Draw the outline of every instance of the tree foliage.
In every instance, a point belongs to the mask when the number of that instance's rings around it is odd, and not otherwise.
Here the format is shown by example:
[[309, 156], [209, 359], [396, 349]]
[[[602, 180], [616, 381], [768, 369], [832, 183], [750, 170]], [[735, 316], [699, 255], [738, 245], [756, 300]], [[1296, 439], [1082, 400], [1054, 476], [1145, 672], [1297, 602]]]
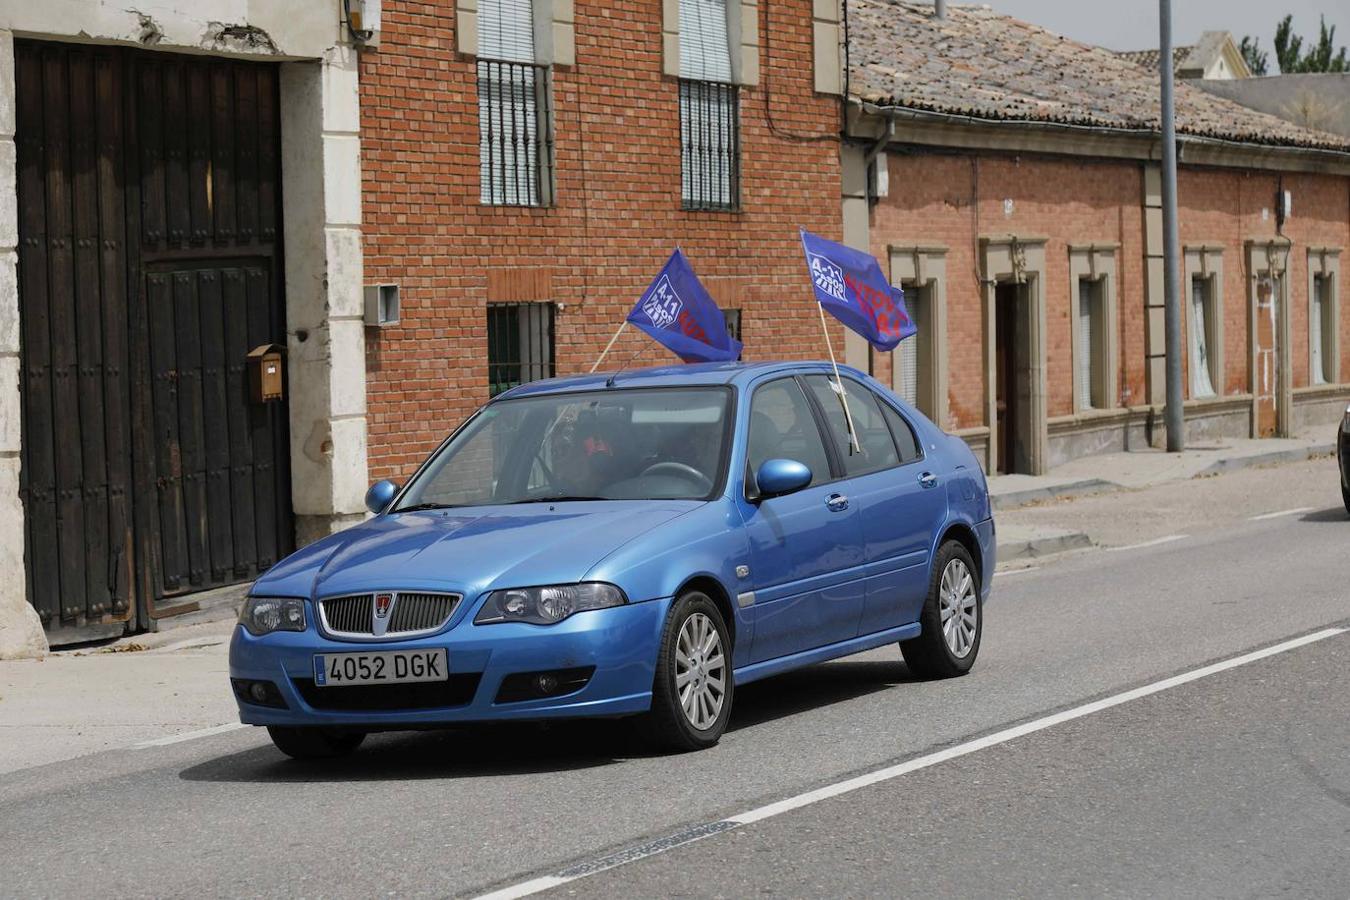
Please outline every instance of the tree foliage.
[[1321, 17], [1318, 40], [1304, 53], [1303, 49], [1304, 41], [1301, 36], [1294, 34], [1292, 26], [1292, 15], [1286, 15], [1277, 25], [1274, 40], [1276, 58], [1282, 74], [1306, 73], [1343, 72], [1350, 71], [1350, 62], [1347, 58], [1347, 49], [1343, 46], [1337, 51], [1334, 45], [1335, 26], [1327, 27], [1325, 18]]
[[1248, 67], [1254, 76], [1266, 76], [1268, 69], [1268, 54], [1259, 49], [1259, 40], [1250, 36], [1245, 36], [1240, 40], [1239, 49]]

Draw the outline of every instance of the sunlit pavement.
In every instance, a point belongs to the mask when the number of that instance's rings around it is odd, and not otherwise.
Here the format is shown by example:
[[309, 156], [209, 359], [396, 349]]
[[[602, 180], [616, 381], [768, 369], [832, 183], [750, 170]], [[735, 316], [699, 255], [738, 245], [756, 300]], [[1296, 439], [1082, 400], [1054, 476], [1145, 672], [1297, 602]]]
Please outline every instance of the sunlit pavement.
[[[996, 582], [979, 663], [971, 676], [948, 682], [914, 683], [892, 647], [751, 685], [739, 694], [731, 731], [714, 751], [676, 756], [650, 756], [622, 722], [375, 736], [351, 759], [321, 766], [286, 761], [257, 730], [241, 729], [160, 745], [136, 744], [0, 775], [0, 895], [33, 897], [95, 890], [112, 896], [475, 894], [635, 860], [561, 885], [555, 891], [614, 896], [871, 895], [881, 894], [1232, 895], [1288, 890], [1301, 896], [1342, 895], [1350, 873], [1343, 851], [1350, 828], [1350, 770], [1343, 685], [1350, 674], [1350, 635], [1336, 635], [1065, 721], [826, 800], [681, 844], [699, 828], [863, 774], [894, 766], [1295, 638], [1350, 624], [1350, 528], [1329, 463], [1313, 462], [1185, 483], [1193, 495], [1130, 493], [1069, 503], [1070, 514], [1098, 523], [1105, 548], [1070, 554]], [[672, 836], [679, 845], [655, 855], [622, 852]]]

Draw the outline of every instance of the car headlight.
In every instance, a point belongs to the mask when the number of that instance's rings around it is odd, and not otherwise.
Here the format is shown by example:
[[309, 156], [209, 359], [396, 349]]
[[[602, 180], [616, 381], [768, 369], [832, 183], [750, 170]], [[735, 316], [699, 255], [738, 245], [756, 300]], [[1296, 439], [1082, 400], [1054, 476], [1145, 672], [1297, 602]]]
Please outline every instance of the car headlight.
[[261, 636], [278, 631], [302, 632], [306, 627], [305, 603], [302, 599], [254, 597], [250, 596], [246, 599], [240, 612], [239, 623], [254, 636]]
[[520, 622], [544, 625], [557, 623], [578, 612], [619, 606], [627, 603], [627, 598], [617, 586], [603, 583], [582, 583], [576, 584], [501, 590], [492, 592], [474, 619], [475, 624], [487, 624], [503, 622]]

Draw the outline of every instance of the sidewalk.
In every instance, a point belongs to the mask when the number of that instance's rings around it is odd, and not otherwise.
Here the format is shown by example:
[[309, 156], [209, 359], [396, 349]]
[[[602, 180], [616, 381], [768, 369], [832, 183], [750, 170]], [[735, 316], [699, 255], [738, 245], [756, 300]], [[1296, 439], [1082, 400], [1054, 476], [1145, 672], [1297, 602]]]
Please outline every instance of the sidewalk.
[[[1014, 474], [993, 476], [987, 480], [995, 513], [1029, 505], [1121, 490], [1133, 490], [1256, 466], [1295, 462], [1335, 452], [1335, 430], [1328, 428], [1287, 439], [1219, 439], [1198, 443], [1177, 454], [1151, 448], [1077, 458], [1040, 476]], [[999, 523], [998, 530], [998, 559], [1002, 562], [1040, 556], [1092, 546], [1092, 539], [1086, 533], [1065, 529]]]
[[234, 623], [231, 619], [186, 627], [167, 633], [131, 636], [101, 647], [54, 651], [41, 660], [0, 661], [0, 774], [116, 748], [131, 748], [144, 741], [238, 722], [237, 710], [228, 684], [227, 647]]

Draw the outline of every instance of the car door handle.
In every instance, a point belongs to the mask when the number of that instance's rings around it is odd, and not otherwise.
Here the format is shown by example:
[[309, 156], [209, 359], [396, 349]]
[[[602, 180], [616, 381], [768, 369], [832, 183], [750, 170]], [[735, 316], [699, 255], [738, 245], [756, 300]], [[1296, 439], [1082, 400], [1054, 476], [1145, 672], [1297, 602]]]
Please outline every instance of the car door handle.
[[825, 502], [827, 507], [832, 511], [842, 511], [848, 509], [849, 501], [847, 496], [835, 493], [828, 496]]
[[918, 480], [923, 488], [932, 488], [937, 486], [938, 482], [938, 477], [930, 472], [924, 472], [919, 476]]

